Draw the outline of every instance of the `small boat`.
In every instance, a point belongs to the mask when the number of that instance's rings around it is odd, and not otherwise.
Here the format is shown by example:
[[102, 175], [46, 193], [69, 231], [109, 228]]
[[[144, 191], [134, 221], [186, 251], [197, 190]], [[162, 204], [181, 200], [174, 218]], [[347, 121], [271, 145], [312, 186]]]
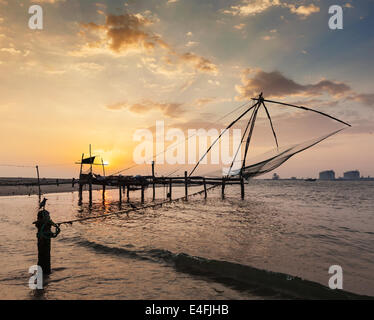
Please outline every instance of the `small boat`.
[[308, 178], [303, 181], [306, 181], [313, 182], [317, 180], [313, 178]]

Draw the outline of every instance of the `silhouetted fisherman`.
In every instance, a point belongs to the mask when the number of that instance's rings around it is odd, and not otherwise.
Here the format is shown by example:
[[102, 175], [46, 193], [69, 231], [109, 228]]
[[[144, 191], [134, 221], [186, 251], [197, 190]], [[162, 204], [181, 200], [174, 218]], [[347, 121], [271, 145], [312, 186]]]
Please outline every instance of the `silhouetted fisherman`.
[[46, 201], [49, 199], [43, 198], [43, 200], [41, 201], [39, 205], [39, 209], [44, 209], [46, 205]]
[[[50, 256], [51, 246], [51, 238], [55, 238], [59, 234], [60, 230], [59, 226], [54, 223], [51, 219], [48, 211], [44, 209], [46, 198], [41, 202], [44, 202], [43, 209], [38, 211], [37, 221], [32, 223], [37, 227], [38, 231], [36, 235], [38, 240], [38, 264], [42, 269], [44, 274], [51, 274], [51, 260]], [[51, 229], [52, 226], [56, 228], [56, 232], [52, 232]]]

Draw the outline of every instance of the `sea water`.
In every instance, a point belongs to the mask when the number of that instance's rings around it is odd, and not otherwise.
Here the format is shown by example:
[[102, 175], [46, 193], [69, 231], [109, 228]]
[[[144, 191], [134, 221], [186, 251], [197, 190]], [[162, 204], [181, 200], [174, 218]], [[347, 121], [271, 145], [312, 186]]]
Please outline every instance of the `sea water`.
[[[0, 197], [0, 299], [279, 299], [288, 298], [274, 282], [274, 290], [266, 290], [248, 283], [253, 268], [283, 273], [319, 283], [327, 287], [330, 276], [328, 272], [330, 265], [340, 265], [343, 271], [343, 289], [358, 294], [374, 296], [374, 181], [336, 181], [252, 180], [245, 187], [245, 200], [240, 200], [240, 186], [225, 186], [226, 199], [222, 200], [220, 187], [210, 191], [206, 200], [201, 195], [153, 209], [148, 209], [121, 215], [62, 226], [60, 235], [52, 241], [52, 273], [46, 281], [43, 291], [37, 293], [28, 286], [29, 276], [28, 269], [37, 262], [36, 230], [32, 222], [36, 219], [38, 200], [36, 196], [22, 196]], [[101, 191], [94, 191], [94, 201], [91, 207], [87, 204], [88, 194], [84, 193], [83, 205], [79, 205], [77, 192], [48, 194], [47, 208], [55, 222], [115, 212], [129, 207], [123, 195], [123, 204], [119, 203], [118, 190], [107, 190], [103, 201]], [[140, 191], [133, 191], [130, 199], [136, 206], [140, 206]], [[209, 277], [203, 268], [213, 265], [218, 276]], [[156, 195], [160, 201], [166, 199], [166, 190], [158, 187]], [[174, 187], [173, 198], [184, 196], [184, 188]], [[146, 193], [146, 202], [151, 202], [152, 192], [151, 187]], [[235, 270], [239, 267], [244, 270], [240, 277], [234, 277]], [[199, 191], [202, 187], [192, 187], [189, 192]], [[196, 268], [188, 268], [191, 262]]]

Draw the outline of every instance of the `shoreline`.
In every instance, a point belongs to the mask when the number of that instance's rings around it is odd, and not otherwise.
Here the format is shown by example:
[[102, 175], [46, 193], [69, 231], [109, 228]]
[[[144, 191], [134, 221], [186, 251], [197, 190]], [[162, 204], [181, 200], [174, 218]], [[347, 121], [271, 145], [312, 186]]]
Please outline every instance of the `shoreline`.
[[[24, 195], [29, 196], [34, 195], [38, 195], [38, 186], [35, 179], [31, 178], [0, 178], [0, 197], [5, 196], [20, 196]], [[75, 183], [74, 187], [72, 187], [71, 179], [59, 179], [59, 184], [56, 183], [56, 179], [42, 179], [41, 182], [42, 182], [40, 187], [42, 194], [75, 192], [79, 190], [79, 184]], [[101, 189], [101, 186], [92, 186], [93, 190], [97, 190]], [[88, 190], [87, 186], [82, 189], [84, 190]]]

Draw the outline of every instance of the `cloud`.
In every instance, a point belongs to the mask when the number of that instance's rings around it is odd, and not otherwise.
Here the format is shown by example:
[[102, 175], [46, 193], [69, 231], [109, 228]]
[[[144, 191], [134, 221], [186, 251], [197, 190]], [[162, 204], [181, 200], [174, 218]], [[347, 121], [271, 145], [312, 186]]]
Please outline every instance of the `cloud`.
[[95, 3], [95, 6], [101, 8], [105, 8], [106, 10], [107, 6], [108, 5], [101, 3]]
[[31, 3], [48, 3], [52, 4], [60, 2], [65, 2], [65, 0], [31, 0]]
[[220, 86], [220, 82], [218, 80], [214, 80], [210, 79], [209, 78], [208, 83], [212, 85]]
[[218, 67], [213, 63], [209, 60], [205, 58], [190, 52], [182, 54], [175, 54], [178, 58], [179, 62], [192, 64], [197, 70], [208, 73], [217, 73], [218, 71]]
[[202, 98], [196, 99], [193, 103], [196, 107], [200, 108], [208, 104], [215, 103], [223, 102], [227, 101], [231, 101], [231, 99], [229, 98], [223, 98], [210, 97], [206, 98]]
[[144, 100], [138, 103], [130, 104], [126, 102], [119, 102], [111, 105], [107, 105], [106, 108], [110, 110], [117, 110], [126, 109], [134, 113], [139, 114], [145, 114], [155, 110], [157, 111], [161, 111], [164, 116], [171, 118], [179, 118], [185, 112], [182, 108], [182, 103], [162, 103], [156, 102], [149, 100]]
[[1, 47], [0, 52], [4, 52], [8, 53], [12, 55], [16, 55], [21, 53], [21, 51], [11, 47], [12, 48], [2, 48]]
[[276, 38], [273, 36], [265, 35], [267, 36], [263, 36], [262, 39], [266, 41], [272, 40]]
[[196, 81], [195, 77], [192, 77], [186, 81], [180, 88], [180, 91], [183, 92], [185, 91], [192, 86], [192, 84]]
[[88, 47], [107, 47], [112, 51], [116, 53], [124, 52], [132, 49], [139, 50], [153, 50], [156, 46], [167, 47], [167, 45], [162, 41], [160, 37], [145, 31], [144, 27], [151, 25], [153, 21], [150, 17], [146, 17], [141, 14], [125, 14], [116, 16], [118, 15], [107, 14], [105, 24], [101, 25], [91, 22], [86, 24], [82, 24], [83, 28], [100, 37], [94, 41], [88, 43]]
[[289, 8], [290, 12], [299, 16], [302, 18], [306, 18], [312, 14], [320, 11], [320, 8], [313, 4], [307, 5], [301, 5], [297, 7], [296, 5], [283, 2], [283, 3], [279, 0], [242, 0], [240, 4], [232, 6], [228, 9], [224, 10], [223, 13], [228, 14], [235, 16], [240, 16], [244, 17], [249, 16], [253, 16], [264, 12], [274, 7], [278, 7]]
[[[97, 49], [108, 49], [115, 54], [122, 54], [131, 51], [144, 52], [149, 54], [153, 52], [158, 48], [167, 51], [161, 60], [167, 66], [172, 66], [168, 69], [164, 66], [157, 65], [154, 59], [151, 64], [147, 63], [147, 66], [151, 68], [153, 72], [156, 72], [167, 75], [180, 72], [187, 65], [193, 67], [196, 71], [214, 74], [218, 72], [218, 67], [208, 59], [191, 52], [179, 53], [163, 40], [160, 35], [155, 34], [146, 29], [157, 20], [149, 10], [141, 14], [129, 14], [117, 15], [107, 14], [105, 24], [98, 24], [91, 22], [82, 25], [83, 29], [80, 34], [88, 39], [86, 45], [86, 50]], [[71, 52], [70, 55], [82, 55], [82, 52]], [[191, 46], [199, 43], [191, 41], [186, 45]]]
[[247, 25], [243, 23], [233, 26], [234, 29], [241, 30]]
[[276, 97], [280, 98], [292, 95], [308, 97], [313, 96], [318, 96], [327, 93], [334, 96], [339, 96], [349, 92], [351, 89], [346, 83], [339, 82], [323, 79], [316, 83], [303, 85], [298, 83], [293, 80], [286, 77], [281, 73], [279, 71], [267, 72], [257, 69], [256, 70], [247, 68], [242, 73], [242, 84], [236, 86], [236, 89], [240, 95], [236, 98], [240, 100], [251, 98], [258, 95], [260, 92], [264, 91], [265, 95], [269, 97]]
[[297, 7], [294, 5], [291, 4], [287, 5], [291, 12], [300, 16], [303, 18], [305, 18], [314, 13], [320, 12], [320, 8], [313, 4], [311, 4], [308, 6], [300, 5], [302, 6]]
[[214, 98], [201, 98], [194, 101], [194, 104], [198, 107], [200, 107], [205, 106], [205, 105], [216, 101], [216, 98], [212, 97]]
[[231, 6], [230, 9], [224, 11], [224, 13], [229, 14], [242, 16], [246, 16], [255, 15], [263, 12], [274, 6], [280, 6], [281, 4], [279, 0], [243, 0], [240, 4], [235, 6]]
[[347, 96], [347, 100], [355, 101], [367, 106], [374, 106], [374, 94], [372, 93], [370, 94], [355, 94], [348, 97]]
[[199, 42], [193, 41], [189, 41], [186, 45], [186, 47], [191, 47], [196, 46], [200, 43]]
[[72, 69], [81, 72], [86, 72], [90, 73], [91, 72], [95, 73], [103, 70], [104, 68], [105, 67], [101, 65], [96, 63], [90, 62], [83, 62], [81, 63], [77, 63], [71, 66]]

